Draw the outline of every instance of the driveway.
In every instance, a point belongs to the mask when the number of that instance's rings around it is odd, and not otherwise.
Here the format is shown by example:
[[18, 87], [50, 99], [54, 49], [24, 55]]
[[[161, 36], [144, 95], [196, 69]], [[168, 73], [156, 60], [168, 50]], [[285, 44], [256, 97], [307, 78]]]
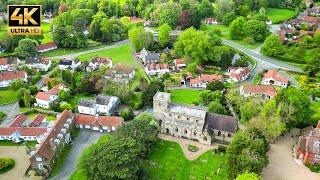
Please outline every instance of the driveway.
[[26, 172], [30, 164], [29, 161], [29, 157], [26, 152], [26, 148], [23, 146], [0, 146], [0, 153], [1, 157], [5, 157], [14, 159], [15, 161], [15, 166], [9, 171], [3, 174], [0, 174], [0, 179], [7, 180], [16, 180], [23, 179]]
[[90, 145], [97, 142], [97, 141], [103, 134], [103, 133], [87, 130], [80, 130], [79, 134], [77, 138], [74, 142], [72, 146], [72, 148], [61, 169], [59, 173], [55, 176], [49, 179], [56, 180], [67, 180], [72, 174], [75, 170], [79, 159], [82, 154], [83, 150], [89, 146]]
[[262, 173], [262, 177], [266, 180], [302, 180], [306, 179], [311, 180], [320, 180], [320, 174], [311, 172], [308, 168], [296, 162], [292, 154], [292, 145], [296, 145], [296, 142], [298, 137], [299, 131], [297, 128], [288, 133], [283, 137], [282, 137], [273, 144], [271, 144], [270, 149], [268, 153], [269, 159], [269, 163]]
[[9, 126], [12, 122], [16, 115], [19, 114], [19, 105], [17, 101], [16, 103], [0, 106], [0, 111], [5, 112], [7, 115], [6, 119], [3, 120], [1, 124], [1, 126]]

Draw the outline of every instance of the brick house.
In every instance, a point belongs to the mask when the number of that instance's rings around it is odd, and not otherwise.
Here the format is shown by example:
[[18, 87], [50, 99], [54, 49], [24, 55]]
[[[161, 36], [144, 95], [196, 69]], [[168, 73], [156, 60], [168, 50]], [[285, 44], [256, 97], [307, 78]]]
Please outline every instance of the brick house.
[[39, 175], [47, 177], [49, 176], [56, 163], [59, 156], [67, 144], [71, 142], [71, 136], [70, 132], [74, 126], [74, 115], [71, 111], [65, 110], [58, 116], [53, 127], [48, 130], [40, 144], [35, 151], [31, 152], [32, 155], [29, 160], [30, 160], [31, 169], [35, 171]]

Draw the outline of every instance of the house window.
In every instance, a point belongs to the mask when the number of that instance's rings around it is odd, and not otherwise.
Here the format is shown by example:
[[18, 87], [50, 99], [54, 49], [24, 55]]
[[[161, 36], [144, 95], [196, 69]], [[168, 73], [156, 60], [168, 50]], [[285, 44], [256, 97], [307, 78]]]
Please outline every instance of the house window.
[[218, 131], [218, 136], [221, 136], [221, 131]]
[[177, 117], [180, 118], [180, 116]]
[[189, 118], [186, 119], [189, 120]]
[[44, 168], [43, 164], [39, 163], [41, 164], [38, 164], [38, 168], [41, 170], [44, 170]]
[[175, 131], [178, 132], [178, 128], [176, 128]]
[[37, 157], [36, 160], [36, 161], [41, 162], [42, 160], [42, 158], [41, 157]]
[[158, 103], [158, 106], [161, 106], [161, 103]]
[[230, 133], [228, 133], [228, 137], [231, 137], [233, 135]]

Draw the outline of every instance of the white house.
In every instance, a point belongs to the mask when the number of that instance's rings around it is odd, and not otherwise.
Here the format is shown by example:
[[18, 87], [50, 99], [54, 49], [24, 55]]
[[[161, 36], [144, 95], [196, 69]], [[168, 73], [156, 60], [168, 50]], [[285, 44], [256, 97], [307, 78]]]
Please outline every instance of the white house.
[[190, 79], [190, 87], [201, 88], [206, 88], [209, 83], [215, 80], [218, 81], [223, 81], [223, 77], [222, 75], [212, 74], [202, 74], [197, 78]]
[[151, 63], [153, 64], [147, 64], [145, 68], [145, 70], [147, 75], [161, 75], [167, 73], [171, 72], [170, 71], [167, 64], [155, 64]]
[[108, 132], [114, 131], [123, 123], [123, 119], [121, 117], [103, 116], [86, 115], [82, 114], [77, 114], [75, 118], [75, 126], [81, 129], [89, 129], [91, 130], [103, 132], [103, 131]]
[[41, 71], [48, 71], [51, 65], [51, 60], [43, 58], [35, 57], [29, 57], [27, 58], [26, 58], [25, 62], [26, 66], [32, 69], [33, 68], [37, 69]]
[[65, 70], [67, 69], [74, 70], [81, 65], [81, 61], [77, 60], [70, 60], [62, 59], [64, 60], [60, 60], [58, 67], [59, 67], [59, 70]]
[[265, 73], [263, 75], [262, 79], [261, 84], [266, 85], [272, 85], [279, 86], [285, 88], [288, 86], [289, 79], [286, 77], [280, 75], [277, 71], [278, 70], [272, 69], [270, 70], [269, 70]]
[[82, 114], [95, 115], [97, 113], [96, 108], [95, 102], [83, 99], [81, 99], [78, 104], [78, 112]]
[[50, 51], [58, 48], [59, 47], [55, 44], [57, 43], [51, 42], [43, 44], [40, 45], [37, 45], [37, 52], [43, 53], [44, 52]]
[[240, 87], [240, 95], [241, 95], [246, 98], [246, 97], [255, 96], [261, 96], [266, 99], [274, 98], [275, 97], [277, 93], [274, 87], [269, 85], [244, 85]]
[[204, 24], [211, 25], [217, 25], [218, 23], [217, 19], [215, 18], [206, 18], [204, 22], [206, 23]]
[[123, 83], [127, 84], [128, 83], [133, 79], [135, 75], [135, 71], [132, 67], [121, 64], [117, 64], [111, 69], [107, 70], [105, 75], [104, 78], [108, 79], [112, 79], [114, 81], [119, 83]]
[[97, 57], [91, 60], [86, 68], [86, 71], [90, 72], [95, 70], [99, 69], [99, 68], [104, 66], [105, 67], [111, 68], [112, 66], [112, 60], [111, 58], [107, 58]]
[[185, 59], [179, 58], [181, 59], [175, 59], [174, 62], [176, 68], [180, 70], [186, 68], [187, 65], [186, 64], [184, 60]]
[[147, 50], [144, 47], [137, 56], [139, 58], [140, 58], [144, 65], [152, 63], [157, 63], [160, 59], [160, 54], [155, 52], [151, 52]]
[[65, 85], [61, 84], [59, 84], [57, 85], [49, 90], [50, 91], [44, 92], [38, 92], [36, 96], [36, 101], [35, 106], [46, 108], [49, 108], [50, 103], [58, 99], [58, 95], [61, 90], [68, 90]]
[[12, 81], [19, 79], [24, 80], [22, 81], [27, 82], [27, 77], [28, 77], [26, 72], [24, 71], [4, 71], [6, 72], [1, 72], [0, 75], [0, 88], [3, 87], [8, 87]]
[[96, 111], [98, 114], [111, 115], [113, 110], [120, 104], [120, 100], [119, 98], [115, 96], [99, 95], [96, 98]]
[[20, 62], [20, 60], [18, 58], [14, 57], [7, 57], [5, 58], [0, 58], [0, 71], [13, 71], [15, 69], [15, 65], [19, 64]]
[[230, 67], [229, 66], [228, 71], [226, 74], [228, 77], [227, 82], [232, 83], [236, 83], [241, 82], [247, 79], [250, 75], [250, 70], [246, 67]]

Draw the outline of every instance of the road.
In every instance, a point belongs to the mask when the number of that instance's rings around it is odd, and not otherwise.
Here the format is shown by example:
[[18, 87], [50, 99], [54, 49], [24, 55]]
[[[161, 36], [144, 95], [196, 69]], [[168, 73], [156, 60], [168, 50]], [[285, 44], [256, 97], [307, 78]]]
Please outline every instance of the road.
[[54, 180], [65, 180], [69, 179], [69, 178], [75, 170], [80, 157], [82, 154], [83, 150], [91, 145], [91, 144], [96, 143], [103, 134], [103, 133], [98, 132], [89, 130], [80, 130], [78, 136], [74, 142], [68, 156], [64, 162], [59, 173], [55, 176], [49, 179]]
[[0, 124], [2, 125], [0, 126], [9, 126], [12, 122], [15, 117], [19, 112], [19, 106], [18, 102], [16, 102], [14, 103], [0, 106], [0, 110], [1, 112], [5, 112], [7, 116]]

